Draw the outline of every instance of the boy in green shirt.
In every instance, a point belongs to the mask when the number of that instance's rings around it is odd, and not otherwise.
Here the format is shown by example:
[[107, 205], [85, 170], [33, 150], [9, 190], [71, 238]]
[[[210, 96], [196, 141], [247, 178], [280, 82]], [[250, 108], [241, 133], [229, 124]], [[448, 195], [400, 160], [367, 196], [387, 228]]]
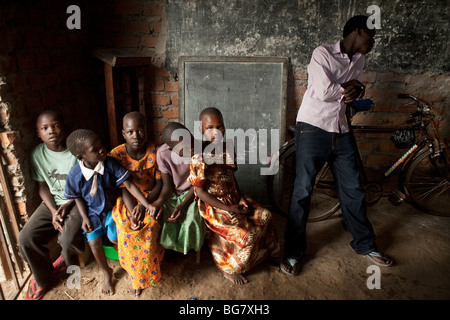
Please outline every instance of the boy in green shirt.
[[[31, 158], [31, 178], [37, 182], [40, 196], [43, 201], [33, 214], [20, 233], [19, 238], [19, 249], [24, 259], [28, 262], [34, 277], [27, 291], [27, 300], [40, 300], [46, 291], [52, 276], [64, 270], [68, 266], [76, 263], [76, 253], [81, 253], [84, 245], [81, 228], [81, 217], [73, 200], [68, 201], [64, 196], [65, 184], [67, 175], [72, 166], [76, 164], [77, 160], [66, 147], [66, 137], [62, 118], [56, 113], [52, 111], [44, 111], [39, 115], [36, 123], [38, 136], [43, 142], [32, 151]], [[48, 250], [45, 245], [49, 243], [55, 236], [58, 236], [58, 242], [61, 247], [61, 255], [55, 262], [51, 261]]]

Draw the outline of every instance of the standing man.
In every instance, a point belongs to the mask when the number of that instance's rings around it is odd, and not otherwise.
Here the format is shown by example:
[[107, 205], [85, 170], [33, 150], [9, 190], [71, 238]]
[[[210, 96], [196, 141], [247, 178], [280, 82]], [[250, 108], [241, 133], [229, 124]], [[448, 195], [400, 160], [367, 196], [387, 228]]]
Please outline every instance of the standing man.
[[377, 251], [373, 228], [367, 217], [363, 190], [355, 155], [356, 151], [345, 115], [346, 104], [350, 104], [364, 95], [365, 86], [360, 82], [366, 55], [373, 48], [375, 31], [367, 27], [367, 16], [358, 15], [349, 19], [343, 28], [343, 39], [334, 44], [318, 46], [313, 52], [308, 69], [308, 86], [298, 113], [295, 132], [296, 146], [296, 179], [286, 228], [284, 258], [279, 267], [285, 274], [296, 275], [300, 272], [300, 265], [306, 249], [306, 226], [310, 208], [311, 196], [316, 175], [326, 162], [328, 162], [335, 178], [341, 208], [346, 226], [353, 236], [350, 246], [356, 253], [367, 256], [373, 263], [382, 266], [390, 266], [393, 261], [387, 256]]

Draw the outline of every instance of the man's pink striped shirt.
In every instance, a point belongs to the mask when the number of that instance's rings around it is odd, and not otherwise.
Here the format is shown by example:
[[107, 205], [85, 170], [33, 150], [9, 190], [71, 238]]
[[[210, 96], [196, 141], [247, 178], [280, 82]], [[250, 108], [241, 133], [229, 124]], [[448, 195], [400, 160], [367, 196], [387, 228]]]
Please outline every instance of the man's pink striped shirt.
[[340, 41], [335, 44], [318, 46], [313, 52], [311, 60], [308, 66], [308, 86], [297, 115], [297, 122], [304, 122], [315, 126], [329, 132], [339, 132], [344, 133], [350, 131], [345, 116], [345, 106], [342, 93], [344, 90], [340, 85], [352, 79], [361, 81], [362, 73], [365, 61], [365, 56], [358, 52], [353, 55], [352, 60], [350, 60], [347, 54], [341, 52]]

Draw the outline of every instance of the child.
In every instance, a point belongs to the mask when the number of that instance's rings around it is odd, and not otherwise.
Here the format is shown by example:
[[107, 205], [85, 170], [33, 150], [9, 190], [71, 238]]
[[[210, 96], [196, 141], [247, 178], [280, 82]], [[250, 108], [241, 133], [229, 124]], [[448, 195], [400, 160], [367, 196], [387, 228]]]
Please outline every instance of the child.
[[[117, 199], [116, 205], [113, 209], [113, 218], [117, 226], [119, 258], [121, 265], [130, 276], [133, 292], [137, 297], [144, 288], [156, 285], [160, 280], [161, 276], [160, 267], [164, 254], [164, 248], [157, 242], [161, 227], [158, 221], [153, 216], [155, 208], [153, 208], [150, 215], [145, 215], [144, 208], [141, 204], [137, 204], [134, 198], [123, 188], [122, 196]], [[156, 163], [156, 148], [154, 144], [147, 141], [147, 129], [145, 116], [138, 112], [130, 112], [124, 116], [122, 133], [126, 143], [118, 146], [108, 154], [119, 161], [131, 174], [131, 179], [144, 195], [149, 203], [153, 203], [157, 198], [161, 189], [161, 176]]]
[[[158, 199], [154, 204], [157, 212], [163, 211], [163, 224], [161, 233], [160, 242], [165, 248], [180, 252], [186, 255], [189, 250], [200, 251], [203, 244], [206, 229], [202, 217], [200, 216], [197, 204], [194, 200], [194, 188], [187, 179], [189, 176], [189, 170], [190, 156], [193, 149], [193, 137], [186, 127], [179, 123], [175, 122], [171, 122], [162, 130], [162, 139], [163, 145], [157, 150], [157, 162], [162, 175], [163, 185], [162, 191]], [[178, 129], [184, 130], [186, 141], [173, 141], [171, 137], [173, 132]], [[180, 154], [173, 152], [173, 148], [177, 146], [186, 148], [176, 148], [181, 149], [180, 153], [185, 149], [191, 151], [186, 160], [186, 155]]]
[[77, 165], [73, 166], [67, 177], [65, 191], [65, 197], [69, 199], [75, 199], [79, 211], [82, 218], [82, 227], [93, 254], [104, 274], [104, 282], [102, 288], [102, 293], [112, 295], [114, 291], [112, 281], [113, 272], [107, 263], [103, 246], [103, 236], [105, 232], [112, 243], [117, 241], [116, 229], [111, 212], [117, 197], [118, 186], [122, 184], [149, 210], [150, 206], [146, 199], [135, 185], [129, 180], [130, 174], [117, 160], [107, 156], [106, 151], [99, 137], [94, 132], [84, 129], [80, 129], [71, 133], [67, 140], [67, 145], [70, 151], [79, 161]]
[[[22, 229], [19, 236], [19, 248], [22, 256], [28, 263], [34, 276], [27, 291], [26, 298], [30, 300], [40, 300], [48, 289], [49, 282], [53, 276], [64, 271], [66, 267], [76, 263], [76, 254], [82, 252], [84, 244], [81, 232], [81, 219], [73, 200], [68, 200], [64, 198], [65, 179], [70, 169], [77, 161], [67, 148], [63, 119], [55, 111], [44, 111], [38, 116], [36, 124], [38, 137], [43, 141], [31, 153], [31, 178], [37, 181], [40, 195], [42, 202]], [[52, 264], [46, 244], [50, 242], [58, 234], [58, 242], [61, 247], [61, 256]]]
[[[197, 154], [192, 157], [189, 180], [195, 188], [195, 192], [198, 198], [198, 206], [207, 226], [212, 232], [208, 233], [206, 239], [216, 265], [223, 273], [226, 278], [235, 284], [243, 284], [249, 281], [242, 275], [247, 271], [267, 258], [277, 257], [280, 253], [280, 246], [273, 225], [271, 213], [253, 200], [241, 193], [234, 175], [237, 168], [234, 160], [227, 151], [222, 140], [225, 129], [221, 112], [215, 108], [207, 108], [200, 113], [201, 130], [209, 144], [201, 154]], [[218, 153], [222, 146], [224, 152]], [[211, 152], [205, 152], [208, 148]]]

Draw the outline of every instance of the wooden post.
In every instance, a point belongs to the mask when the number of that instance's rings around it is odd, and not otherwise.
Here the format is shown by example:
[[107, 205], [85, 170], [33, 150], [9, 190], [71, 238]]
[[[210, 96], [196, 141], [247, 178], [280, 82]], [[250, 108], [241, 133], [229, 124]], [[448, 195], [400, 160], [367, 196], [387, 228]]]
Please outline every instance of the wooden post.
[[[14, 263], [8, 249], [8, 243], [3, 228], [3, 220], [0, 226], [0, 242], [1, 246], [0, 249], [0, 254], [2, 262], [2, 265], [4, 269], [5, 275], [7, 279], [13, 278], [16, 289], [20, 289], [20, 285], [16, 274], [13, 265]], [[2, 214], [3, 215], [1, 208], [0, 210], [0, 216], [3, 217]], [[15, 259], [18, 263], [17, 259], [17, 256], [15, 254]], [[20, 267], [19, 270], [20, 272]]]
[[151, 65], [152, 57], [150, 53], [131, 49], [105, 48], [94, 48], [90, 50], [92, 55], [101, 60], [104, 64], [105, 83], [109, 131], [111, 148], [117, 146], [122, 139], [121, 130], [122, 113], [127, 112], [127, 110], [121, 108], [122, 104], [121, 98], [126, 96], [114, 92], [114, 81], [126, 80], [128, 79], [114, 79], [113, 74], [113, 70], [120, 68], [121, 74], [126, 75], [130, 74], [128, 78], [131, 91], [132, 103], [131, 110], [135, 110], [143, 113], [149, 124], [152, 113], [146, 110], [143, 95], [140, 89], [143, 84], [141, 83], [142, 79], [139, 74], [139, 67], [147, 67]]
[[113, 67], [107, 63], [104, 63], [105, 83], [106, 96], [107, 108], [108, 119], [110, 140], [110, 147], [113, 148], [119, 144], [118, 127], [118, 119], [116, 107], [115, 102], [114, 92], [113, 75]]

